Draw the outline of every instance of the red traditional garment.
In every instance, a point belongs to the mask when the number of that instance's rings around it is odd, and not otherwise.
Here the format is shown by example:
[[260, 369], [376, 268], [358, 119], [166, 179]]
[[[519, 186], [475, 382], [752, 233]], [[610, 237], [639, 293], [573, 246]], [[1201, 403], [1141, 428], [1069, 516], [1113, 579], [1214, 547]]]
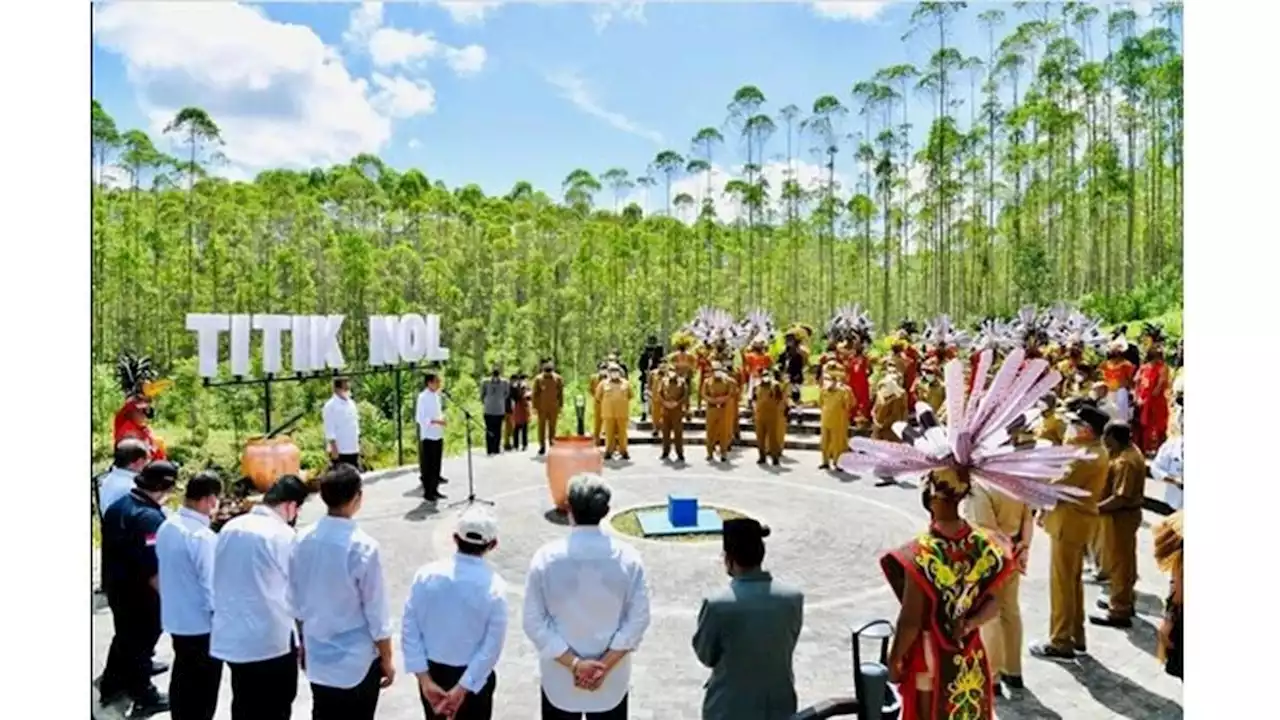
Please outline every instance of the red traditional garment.
[[748, 351], [743, 356], [743, 366], [744, 380], [749, 380], [758, 376], [772, 365], [772, 359], [766, 352]]
[[[902, 699], [902, 720], [933, 720], [958, 718], [988, 720], [994, 717], [994, 680], [980, 632], [973, 632], [958, 643], [954, 638], [958, 624], [991, 597], [995, 591], [1019, 569], [1004, 538], [965, 523], [957, 536], [947, 536], [935, 525], [905, 545], [882, 556], [880, 566], [900, 602], [904, 599], [906, 582], [914, 584], [927, 598], [926, 618], [920, 635], [908, 652], [900, 684]], [[927, 686], [932, 707], [922, 707], [917, 687]]]
[[853, 394], [853, 405], [850, 412], [851, 420], [855, 422], [861, 419], [870, 419], [873, 397], [870, 391], [869, 382], [871, 370], [871, 360], [865, 354], [857, 353], [850, 357], [847, 366], [847, 383]]
[[913, 346], [908, 344], [904, 349], [902, 354], [906, 361], [905, 365], [904, 382], [904, 386], [907, 391], [908, 397], [909, 408], [914, 408], [916, 400], [914, 391], [913, 389], [916, 381], [921, 360], [919, 351]]
[[1110, 392], [1129, 387], [1133, 380], [1136, 369], [1132, 363], [1122, 358], [1107, 358], [1098, 366], [1102, 373], [1103, 381], [1107, 386]]
[[969, 360], [968, 377], [966, 384], [966, 396], [972, 394], [974, 383], [976, 379], [978, 363], [981, 356], [981, 350], [971, 353]]
[[115, 415], [114, 420], [113, 445], [118, 445], [121, 440], [131, 438], [143, 441], [150, 448], [152, 460], [167, 460], [164, 444], [152, 432], [148, 424], [135, 418], [141, 412], [137, 400], [132, 399], [127, 401]]
[[1146, 454], [1155, 453], [1166, 439], [1169, 411], [1167, 396], [1169, 385], [1169, 372], [1163, 360], [1157, 359], [1150, 362], [1144, 363], [1137, 373], [1135, 389], [1135, 398], [1138, 404], [1138, 431], [1136, 440], [1139, 447]]

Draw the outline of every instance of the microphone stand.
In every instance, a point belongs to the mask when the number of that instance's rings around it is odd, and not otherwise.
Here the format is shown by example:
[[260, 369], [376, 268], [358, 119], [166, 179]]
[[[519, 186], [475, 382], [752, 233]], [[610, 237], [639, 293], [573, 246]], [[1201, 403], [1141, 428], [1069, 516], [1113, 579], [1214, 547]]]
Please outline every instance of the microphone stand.
[[[467, 449], [467, 462], [468, 494], [466, 498], [448, 504], [445, 508], [450, 509], [464, 505], [469, 507], [477, 502], [488, 506], [495, 506], [495, 502], [477, 497], [475, 490], [472, 453], [473, 443], [472, 439], [473, 417], [461, 402], [457, 404], [464, 417], [464, 424]], [[442, 389], [441, 393], [446, 399], [453, 401], [453, 397]]]

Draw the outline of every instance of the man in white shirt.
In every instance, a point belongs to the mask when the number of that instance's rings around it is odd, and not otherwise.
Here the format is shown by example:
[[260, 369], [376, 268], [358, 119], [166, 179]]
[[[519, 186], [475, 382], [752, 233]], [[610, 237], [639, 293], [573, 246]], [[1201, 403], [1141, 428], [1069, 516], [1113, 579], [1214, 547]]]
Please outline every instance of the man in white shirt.
[[335, 466], [320, 478], [320, 495], [328, 510], [327, 515], [298, 535], [290, 563], [289, 582], [306, 661], [305, 671], [311, 684], [313, 703], [312, 720], [373, 720], [381, 688], [389, 687], [395, 675], [391, 644], [391, 625], [377, 541], [357, 526], [353, 518], [363, 504], [362, 482], [358, 470], [348, 465]]
[[340, 377], [333, 380], [333, 394], [323, 407], [322, 415], [324, 432], [328, 454], [334, 464], [345, 464], [359, 468], [360, 436], [358, 408], [350, 396], [350, 384], [348, 378]]
[[608, 515], [611, 492], [599, 475], [581, 474], [571, 479], [568, 489], [569, 516], [573, 527], [569, 536], [546, 544], [533, 555], [527, 576], [522, 627], [537, 649], [541, 660], [542, 720], [626, 720], [630, 676], [630, 653], [637, 648], [651, 619], [643, 565], [637, 550], [601, 531], [598, 524]]
[[145, 443], [138, 439], [125, 438], [115, 448], [112, 468], [97, 478], [98, 494], [98, 505], [99, 519], [117, 501], [130, 493], [134, 487], [137, 474], [148, 464], [150, 451]]
[[231, 720], [289, 720], [297, 689], [298, 666], [302, 659], [294, 639], [295, 619], [288, 587], [288, 574], [298, 512], [308, 493], [305, 485], [297, 476], [285, 475], [266, 492], [262, 504], [224, 524], [217, 537], [214, 566], [214, 605], [210, 655], [227, 663], [230, 670], [232, 691]]
[[446, 422], [441, 400], [441, 378], [437, 373], [429, 372], [425, 375], [425, 388], [418, 396], [415, 411], [415, 418], [419, 428], [420, 438], [419, 453], [420, 481], [423, 487], [424, 499], [430, 503], [446, 497], [439, 489], [439, 485], [447, 481], [440, 477], [444, 445], [444, 433]]
[[1174, 512], [1183, 508], [1183, 448], [1181, 395], [1177, 395], [1175, 410], [1170, 423], [1169, 437], [1160, 447], [1155, 458], [1149, 466], [1151, 477], [1166, 483], [1165, 502]]
[[204, 470], [186, 484], [183, 507], [168, 517], [157, 532], [156, 545], [162, 629], [171, 636], [175, 656], [170, 679], [169, 694], [172, 720], [212, 720], [215, 714], [222, 674], [222, 663], [209, 655], [213, 610], [213, 566], [217, 538], [210, 528], [211, 517], [216, 511], [223, 484], [217, 474]]
[[508, 620], [505, 582], [483, 558], [497, 546], [497, 522], [485, 508], [473, 505], [462, 514], [453, 537], [458, 552], [452, 557], [423, 566], [415, 576], [403, 613], [401, 638], [406, 670], [416, 675], [426, 719], [489, 720], [492, 716], [496, 674], [494, 670], [504, 646]]

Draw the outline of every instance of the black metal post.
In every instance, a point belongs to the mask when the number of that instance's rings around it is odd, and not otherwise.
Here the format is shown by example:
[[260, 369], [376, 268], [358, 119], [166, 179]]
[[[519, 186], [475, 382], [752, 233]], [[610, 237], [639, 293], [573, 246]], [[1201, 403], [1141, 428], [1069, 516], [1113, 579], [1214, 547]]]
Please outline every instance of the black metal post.
[[273, 378], [273, 374], [267, 374], [264, 381], [264, 434], [269, 434], [271, 431], [272, 407], [272, 400], [271, 387]]
[[402, 411], [402, 374], [401, 369], [398, 365], [395, 369], [395, 416], [397, 432], [397, 466], [404, 466], [403, 432]]

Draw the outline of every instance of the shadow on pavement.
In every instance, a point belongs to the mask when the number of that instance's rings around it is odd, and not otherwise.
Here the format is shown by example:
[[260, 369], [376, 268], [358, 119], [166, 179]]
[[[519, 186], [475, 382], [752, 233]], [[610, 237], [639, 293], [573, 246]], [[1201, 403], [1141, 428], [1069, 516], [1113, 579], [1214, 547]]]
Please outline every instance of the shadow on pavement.
[[1025, 689], [1012, 691], [1009, 698], [998, 697], [996, 704], [997, 713], [1001, 720], [1062, 720], [1062, 716], [1055, 711], [1045, 706], [1031, 690]]
[[404, 515], [404, 519], [417, 522], [439, 514], [440, 511], [435, 503], [423, 501], [419, 506], [409, 511]]
[[1109, 669], [1091, 656], [1086, 655], [1079, 658], [1076, 663], [1061, 664], [1081, 685], [1095, 701], [1101, 704], [1117, 716], [1137, 720], [1147, 720], [1153, 718], [1177, 718], [1183, 716], [1183, 710], [1180, 704], [1151, 692], [1120, 674]]

